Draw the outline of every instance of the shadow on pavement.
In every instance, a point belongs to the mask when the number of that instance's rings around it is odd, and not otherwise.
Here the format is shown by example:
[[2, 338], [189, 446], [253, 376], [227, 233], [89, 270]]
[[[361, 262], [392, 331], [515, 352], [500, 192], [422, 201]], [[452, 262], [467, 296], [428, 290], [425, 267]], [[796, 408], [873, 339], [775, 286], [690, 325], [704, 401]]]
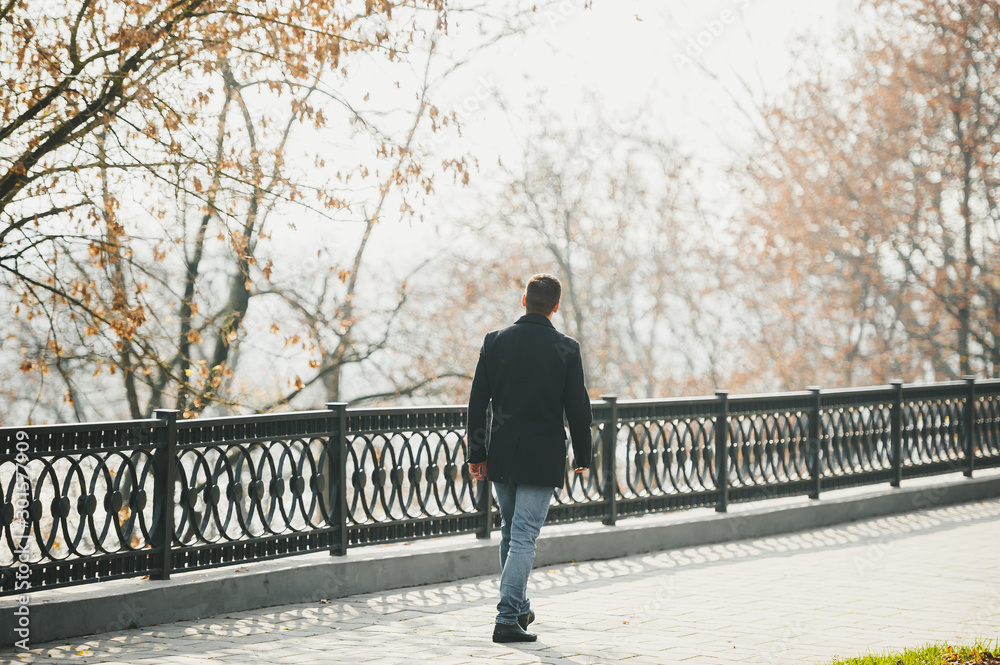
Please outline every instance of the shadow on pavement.
[[[230, 662], [242, 664], [296, 662], [347, 662], [408, 663], [459, 654], [473, 662], [522, 653], [528, 662], [591, 663], [600, 657], [601, 646], [590, 642], [586, 628], [555, 620], [539, 627], [540, 641], [532, 644], [494, 645], [491, 641], [493, 611], [498, 595], [498, 580], [494, 577], [375, 593], [322, 602], [313, 602], [240, 612], [209, 618], [35, 646], [30, 652], [0, 651], [0, 657], [17, 654], [8, 662], [88, 662], [209, 663]], [[653, 573], [707, 568], [752, 559], [777, 559], [802, 553], [883, 544], [900, 538], [946, 532], [961, 527], [1000, 520], [1000, 499], [936, 508], [785, 535], [672, 550], [612, 560], [567, 564], [535, 570], [531, 582], [532, 597], [541, 598], [584, 588], [588, 590], [638, 580]], [[305, 659], [310, 653], [324, 658], [315, 660]]]

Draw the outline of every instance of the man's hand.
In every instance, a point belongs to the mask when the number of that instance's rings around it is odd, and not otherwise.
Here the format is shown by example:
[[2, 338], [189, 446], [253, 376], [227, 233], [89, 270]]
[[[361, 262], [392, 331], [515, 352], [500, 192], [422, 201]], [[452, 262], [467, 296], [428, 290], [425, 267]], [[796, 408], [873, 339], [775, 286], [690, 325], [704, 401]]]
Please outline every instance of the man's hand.
[[486, 479], [487, 469], [487, 462], [484, 462], [478, 463], [469, 463], [468, 465], [470, 473], [475, 480], [482, 481]]

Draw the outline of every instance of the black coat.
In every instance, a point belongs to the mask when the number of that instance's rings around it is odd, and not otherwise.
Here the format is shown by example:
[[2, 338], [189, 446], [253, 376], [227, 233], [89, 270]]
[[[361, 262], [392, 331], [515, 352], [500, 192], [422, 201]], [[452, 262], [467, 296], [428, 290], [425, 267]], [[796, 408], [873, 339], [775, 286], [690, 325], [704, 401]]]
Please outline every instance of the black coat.
[[470, 464], [486, 461], [488, 478], [493, 481], [542, 486], [562, 487], [564, 481], [567, 447], [563, 413], [568, 421], [576, 467], [589, 467], [592, 453], [591, 423], [592, 414], [589, 396], [585, 384], [580, 343], [556, 330], [547, 317], [537, 314], [526, 314], [509, 327], [487, 333], [481, 350], [470, 395], [467, 427]]

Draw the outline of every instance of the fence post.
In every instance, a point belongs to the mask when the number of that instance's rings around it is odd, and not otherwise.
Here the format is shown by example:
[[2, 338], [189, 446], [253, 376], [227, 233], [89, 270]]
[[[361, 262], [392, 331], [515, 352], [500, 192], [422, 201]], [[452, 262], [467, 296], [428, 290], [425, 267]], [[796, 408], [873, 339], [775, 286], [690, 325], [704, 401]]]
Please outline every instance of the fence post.
[[728, 508], [728, 497], [730, 469], [729, 460], [729, 410], [728, 401], [729, 391], [717, 390], [715, 395], [719, 400], [719, 408], [715, 430], [716, 476], [716, 484], [719, 494], [716, 508], [716, 512], [726, 512]]
[[820, 431], [822, 402], [821, 397], [821, 387], [813, 386], [808, 388], [813, 397], [810, 411], [808, 436], [809, 452], [809, 470], [812, 482], [809, 498], [816, 499], [820, 498], [822, 476]]
[[617, 507], [617, 494], [618, 490], [616, 457], [617, 449], [618, 425], [619, 414], [618, 397], [614, 395], [602, 395], [601, 399], [609, 405], [610, 409], [609, 419], [603, 431], [602, 444], [603, 451], [602, 460], [603, 467], [602, 472], [604, 480], [602, 491], [602, 499], [606, 505], [606, 513], [603, 521], [604, 525], [612, 526], [616, 525]]
[[967, 385], [967, 392], [965, 404], [963, 411], [963, 427], [965, 435], [965, 453], [967, 460], [967, 466], [964, 472], [965, 477], [972, 477], [975, 465], [975, 447], [977, 438], [975, 413], [976, 403], [975, 376], [966, 376], [964, 379]]
[[159, 447], [155, 454], [157, 472], [154, 483], [154, 515], [160, 514], [153, 536], [155, 546], [162, 547], [161, 564], [161, 571], [159, 575], [150, 575], [154, 579], [169, 580], [172, 569], [172, 548], [174, 532], [174, 519], [177, 452], [177, 434], [176, 423], [179, 411], [171, 409], [156, 409], [153, 416], [158, 420], [164, 421], [165, 425], [159, 429]]
[[[346, 555], [348, 547], [346, 470], [347, 452], [347, 402], [329, 402], [325, 406], [337, 414], [338, 430], [335, 438], [332, 442], [328, 454], [330, 469], [328, 484], [328, 494], [331, 502], [329, 520], [329, 525], [337, 527], [336, 535], [331, 541], [330, 555]], [[333, 467], [336, 459], [336, 468]]]
[[891, 433], [892, 467], [891, 487], [900, 488], [902, 476], [902, 444], [903, 422], [903, 380], [892, 380], [891, 384], [894, 390], [893, 403], [891, 413]]

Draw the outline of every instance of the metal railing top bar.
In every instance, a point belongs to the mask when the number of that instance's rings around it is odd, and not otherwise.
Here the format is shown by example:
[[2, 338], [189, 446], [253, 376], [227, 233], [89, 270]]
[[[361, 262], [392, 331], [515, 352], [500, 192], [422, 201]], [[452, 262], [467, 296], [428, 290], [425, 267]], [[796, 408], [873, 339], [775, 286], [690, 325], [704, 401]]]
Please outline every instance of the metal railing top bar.
[[842, 388], [822, 389], [820, 391], [824, 401], [840, 399], [860, 399], [873, 398], [877, 399], [886, 395], [892, 395], [895, 390], [895, 385], [881, 385], [877, 386], [857, 387]]
[[[437, 425], [446, 428], [461, 428], [465, 426], [467, 405], [443, 405], [441, 406], [394, 407], [382, 408], [369, 407], [363, 408], [351, 408], [346, 412], [349, 434], [364, 434], [411, 431]], [[591, 405], [596, 419], [600, 419], [609, 404], [602, 400], [592, 400]], [[641, 400], [645, 402], [662, 402], [662, 400]]]
[[592, 409], [594, 420], [606, 420], [611, 417], [612, 408], [610, 403], [602, 401], [592, 402]]
[[13, 459], [17, 442], [25, 437], [31, 441], [31, 450], [34, 455], [56, 453], [64, 455], [147, 449], [154, 443], [155, 433], [167, 425], [164, 421], [156, 419], [44, 425], [0, 428], [0, 463]]
[[465, 427], [466, 407], [458, 405], [450, 405], [441, 407], [419, 407], [412, 409], [401, 407], [394, 407], [387, 409], [352, 409], [346, 413], [347, 431], [352, 434], [366, 434], [396, 432], [406, 432], [425, 429], [459, 429]]
[[730, 405], [751, 402], [757, 402], [794, 401], [807, 398], [812, 398], [813, 393], [807, 389], [803, 391], [792, 391], [781, 393], [736, 394], [728, 397]]
[[[719, 400], [715, 397], [681, 397], [683, 398], [623, 400], [617, 401], [618, 421], [639, 420], [658, 420], [674, 418], [711, 418], [718, 414]], [[599, 417], [608, 406], [607, 402], [601, 401], [593, 403], [595, 419]]]
[[728, 400], [728, 411], [730, 416], [753, 415], [764, 413], [779, 413], [804, 411], [813, 407], [815, 400], [815, 395], [808, 391], [793, 392], [776, 394], [740, 395], [730, 396]]
[[104, 421], [77, 423], [42, 424], [7, 427], [0, 427], [0, 441], [15, 437], [19, 431], [24, 431], [33, 438], [41, 434], [51, 434], [89, 432], [115, 430], [126, 430], [134, 428], [154, 427], [160, 427], [164, 425], [163, 421], [155, 418], [148, 419]]
[[330, 409], [310, 411], [267, 414], [258, 420], [245, 416], [199, 420], [177, 421], [178, 446], [185, 449], [216, 444], [248, 444], [278, 440], [326, 438], [339, 433], [338, 413]]
[[349, 408], [349, 416], [354, 417], [361, 416], [384, 415], [391, 416], [398, 415], [452, 413], [464, 413], [467, 407], [462, 404], [451, 404], [453, 405], [423, 406], [373, 407]]
[[980, 394], [984, 393], [989, 394], [1000, 393], [1000, 379], [993, 379], [981, 380], [977, 379], [975, 382], [976, 392]]
[[[618, 400], [619, 406], [637, 407], [670, 405], [689, 406], [715, 405], [719, 402], [716, 396], [694, 396], [692, 397], [658, 398], [624, 399]], [[592, 406], [598, 406], [607, 404], [604, 400], [592, 400]]]
[[967, 385], [965, 381], [955, 381], [932, 384], [903, 385], [903, 400], [908, 401], [930, 399], [961, 399], [965, 397], [963, 392]]
[[187, 420], [177, 419], [177, 426], [178, 430], [197, 428], [224, 427], [235, 425], [274, 422], [299, 421], [321, 418], [335, 418], [336, 414], [327, 408], [317, 410], [282, 412], [233, 416], [228, 416]]

